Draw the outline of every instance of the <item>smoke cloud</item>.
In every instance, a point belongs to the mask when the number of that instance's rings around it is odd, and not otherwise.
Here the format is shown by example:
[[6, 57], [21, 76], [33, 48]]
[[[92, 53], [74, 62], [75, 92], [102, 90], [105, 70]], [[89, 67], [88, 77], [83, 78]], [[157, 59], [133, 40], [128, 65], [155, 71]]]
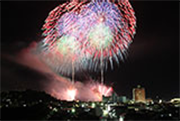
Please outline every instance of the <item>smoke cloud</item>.
[[[74, 100], [75, 99], [85, 101], [101, 101], [102, 99], [102, 95], [109, 96], [110, 96], [112, 92], [112, 88], [101, 84], [97, 81], [91, 80], [93, 79], [86, 80], [83, 82], [77, 81], [76, 79], [75, 83], [72, 83], [70, 79], [66, 77], [64, 77], [60, 75], [55, 72], [42, 61], [40, 57], [36, 52], [37, 43], [35, 42], [33, 42], [29, 47], [20, 51], [17, 55], [13, 56], [3, 56], [10, 60], [14, 61], [14, 62], [19, 64], [36, 71], [37, 72], [38, 72], [45, 76], [47, 78], [41, 79], [40, 83], [41, 87], [40, 91], [44, 91], [54, 97], [61, 100]], [[68, 92], [70, 90], [75, 90], [74, 95], [69, 95]], [[71, 99], [73, 97], [72, 96], [75, 98]], [[32, 82], [33, 84], [35, 83], [33, 82]]]

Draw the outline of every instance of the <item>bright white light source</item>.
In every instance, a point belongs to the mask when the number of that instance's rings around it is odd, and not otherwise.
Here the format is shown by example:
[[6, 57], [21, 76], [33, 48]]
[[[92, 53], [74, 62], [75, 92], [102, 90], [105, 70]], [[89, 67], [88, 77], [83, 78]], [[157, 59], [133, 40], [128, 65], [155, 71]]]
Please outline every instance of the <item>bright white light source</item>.
[[73, 88], [67, 90], [68, 100], [71, 101], [75, 100], [75, 98], [77, 90]]

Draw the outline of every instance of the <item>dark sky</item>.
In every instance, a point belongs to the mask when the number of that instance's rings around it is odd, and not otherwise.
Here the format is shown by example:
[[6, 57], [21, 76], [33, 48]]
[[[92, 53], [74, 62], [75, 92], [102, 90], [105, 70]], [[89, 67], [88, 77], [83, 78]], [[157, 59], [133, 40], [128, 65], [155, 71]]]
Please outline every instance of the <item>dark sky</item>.
[[[132, 1], [132, 5], [136, 13], [137, 21], [137, 32], [135, 36], [134, 41], [128, 51], [128, 55], [125, 61], [120, 63], [122, 64], [118, 68], [118, 66], [113, 70], [108, 70], [105, 74], [105, 82], [108, 84], [112, 84], [116, 92], [120, 95], [126, 95], [131, 99], [132, 88], [139, 84], [145, 87], [146, 91], [147, 97], [153, 98], [157, 95], [164, 99], [169, 99], [175, 97], [179, 97], [179, 6], [178, 2], [162, 2]], [[8, 54], [13, 55], [17, 53], [22, 49], [27, 47], [32, 42], [41, 40], [41, 28], [43, 24], [45, 19], [50, 11], [54, 8], [60, 4], [60, 2], [1, 2], [1, 28], [2, 32], [1, 49], [1, 54], [4, 55]], [[6, 89], [13, 88], [13, 86], [20, 87], [24, 84], [31, 85], [31, 82], [36, 83], [36, 87], [38, 88], [42, 87], [38, 81], [45, 77], [41, 74], [27, 68], [14, 63], [7, 59], [1, 58], [1, 75], [2, 89]], [[21, 84], [17, 81], [23, 80]], [[29, 81], [33, 79], [35, 81]]]

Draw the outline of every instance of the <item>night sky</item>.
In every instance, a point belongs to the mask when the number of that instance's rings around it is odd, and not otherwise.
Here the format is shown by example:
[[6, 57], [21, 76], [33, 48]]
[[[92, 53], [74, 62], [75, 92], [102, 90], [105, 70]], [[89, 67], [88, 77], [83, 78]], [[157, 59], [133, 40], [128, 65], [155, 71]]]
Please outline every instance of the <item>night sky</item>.
[[[137, 86], [139, 84], [146, 88], [146, 97], [154, 98], [158, 95], [160, 98], [167, 99], [179, 97], [179, 6], [178, 2], [153, 2], [133, 1], [131, 3], [136, 13], [135, 14], [137, 18], [137, 29], [135, 37], [133, 42], [130, 47], [128, 51], [128, 55], [124, 62], [120, 63], [119, 67], [117, 66], [112, 70], [109, 69], [105, 74], [105, 80], [106, 84], [113, 85], [115, 91], [120, 95], [125, 95], [131, 98], [132, 96], [132, 88]], [[62, 2], [56, 2], [1, 2], [1, 29], [2, 33], [1, 42], [1, 82], [2, 90], [10, 90], [21, 88], [35, 88], [40, 89], [41, 85], [40, 81], [46, 79], [46, 76], [34, 70], [16, 63], [4, 57], [8, 55], [13, 56], [19, 53], [23, 48], [27, 48], [32, 42], [39, 42], [42, 38], [41, 34], [42, 34], [41, 28], [44, 23], [45, 18], [47, 17], [49, 12]]]

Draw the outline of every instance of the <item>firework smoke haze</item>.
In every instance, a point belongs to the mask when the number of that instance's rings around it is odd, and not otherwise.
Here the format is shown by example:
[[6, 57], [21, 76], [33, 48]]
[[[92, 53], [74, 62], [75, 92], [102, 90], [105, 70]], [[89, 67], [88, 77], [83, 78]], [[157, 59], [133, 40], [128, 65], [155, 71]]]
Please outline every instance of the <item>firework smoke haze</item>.
[[[35, 90], [37, 90], [44, 91], [57, 99], [69, 101], [77, 100], [88, 101], [100, 101], [102, 100], [102, 96], [106, 94], [98, 90], [98, 85], [101, 85], [101, 84], [91, 79], [87, 80], [83, 82], [78, 81], [78, 79], [73, 85], [70, 81], [70, 79], [59, 75], [56, 73], [40, 59], [38, 54], [36, 52], [37, 45], [34, 41], [33, 43], [33, 47], [31, 46], [28, 48], [22, 50], [18, 55], [14, 56], [3, 56], [3, 58], [6, 58], [22, 65], [29, 68], [34, 70], [40, 73], [46, 77], [43, 80], [39, 81], [41, 85], [41, 89], [35, 88]], [[108, 91], [108, 94], [111, 94], [112, 92], [111, 90], [109, 93], [108, 88], [112, 88], [105, 85], [102, 85], [105, 89], [104, 91]], [[34, 82], [30, 82], [32, 83], [32, 85], [37, 83]], [[28, 86], [23, 88], [27, 88], [28, 90]]]

